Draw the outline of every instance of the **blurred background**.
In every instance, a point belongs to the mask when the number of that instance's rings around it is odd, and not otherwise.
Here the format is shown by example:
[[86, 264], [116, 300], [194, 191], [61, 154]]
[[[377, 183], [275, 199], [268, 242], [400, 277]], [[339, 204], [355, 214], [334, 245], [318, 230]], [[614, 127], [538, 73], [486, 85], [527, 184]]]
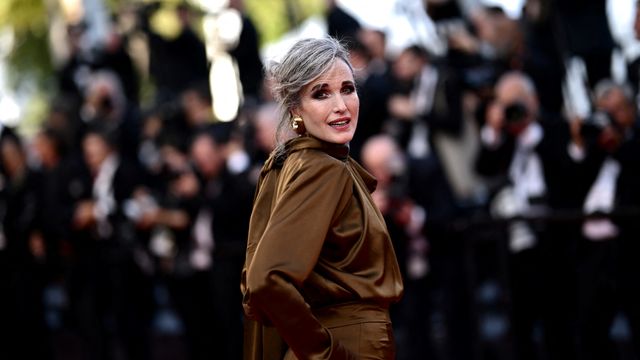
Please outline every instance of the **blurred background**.
[[638, 116], [640, 73], [640, 18], [635, 0], [114, 0], [3, 0], [0, 4], [0, 359], [242, 359], [242, 316], [239, 286], [253, 195], [261, 166], [276, 144], [277, 110], [263, 70], [299, 38], [333, 36], [343, 41], [351, 56], [361, 104], [358, 129], [349, 152], [379, 180], [373, 197], [385, 217], [405, 280], [405, 297], [391, 309], [399, 359], [640, 359], [640, 216], [640, 138]]

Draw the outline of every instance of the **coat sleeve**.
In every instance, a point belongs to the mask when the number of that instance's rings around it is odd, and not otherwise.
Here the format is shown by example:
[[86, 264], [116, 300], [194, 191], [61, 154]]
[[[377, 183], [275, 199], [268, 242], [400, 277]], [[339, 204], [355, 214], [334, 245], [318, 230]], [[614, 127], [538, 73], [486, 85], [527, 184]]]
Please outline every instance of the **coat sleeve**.
[[342, 211], [350, 197], [353, 190], [352, 180], [345, 166], [328, 160], [314, 161], [290, 159], [296, 161], [291, 166], [284, 168], [281, 176], [283, 183], [279, 185], [279, 193], [269, 221], [256, 249], [253, 259], [247, 270], [247, 302], [255, 316], [272, 323], [299, 359], [348, 359], [353, 358], [342, 346], [333, 340], [329, 331], [321, 325], [313, 315], [299, 289], [312, 271], [317, 262], [327, 234], [333, 220]]

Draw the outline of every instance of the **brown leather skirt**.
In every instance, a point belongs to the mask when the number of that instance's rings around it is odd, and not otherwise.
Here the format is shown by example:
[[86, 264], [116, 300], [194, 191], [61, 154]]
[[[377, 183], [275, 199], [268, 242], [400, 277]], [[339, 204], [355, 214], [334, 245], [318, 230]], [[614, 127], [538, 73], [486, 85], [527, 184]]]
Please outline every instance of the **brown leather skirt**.
[[[313, 313], [324, 326], [328, 328], [334, 341], [338, 341], [341, 345], [355, 354], [357, 359], [368, 360], [390, 360], [395, 359], [395, 344], [388, 309], [372, 303], [354, 302], [314, 309]], [[284, 360], [298, 360], [290, 349], [285, 355]]]

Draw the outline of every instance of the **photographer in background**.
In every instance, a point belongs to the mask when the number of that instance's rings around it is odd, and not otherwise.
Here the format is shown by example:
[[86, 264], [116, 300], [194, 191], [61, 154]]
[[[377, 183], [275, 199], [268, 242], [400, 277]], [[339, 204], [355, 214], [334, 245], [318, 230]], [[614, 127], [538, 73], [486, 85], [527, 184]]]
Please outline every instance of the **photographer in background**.
[[541, 325], [547, 356], [551, 359], [575, 359], [575, 277], [574, 273], [575, 245], [580, 229], [548, 223], [544, 228], [540, 222], [520, 220], [512, 218], [547, 216], [555, 211], [580, 207], [589, 183], [581, 163], [569, 156], [570, 133], [568, 122], [541, 118], [536, 90], [530, 78], [520, 72], [510, 72], [500, 77], [494, 89], [494, 99], [487, 107], [486, 122], [481, 131], [481, 147], [476, 163], [476, 171], [488, 180], [495, 194], [489, 206], [492, 216], [508, 220], [505, 230], [509, 248], [510, 291], [516, 359], [535, 359], [537, 351], [532, 335], [537, 324]]
[[465, 88], [471, 90], [480, 96], [484, 96], [486, 91], [490, 91], [492, 86], [500, 75], [509, 69], [517, 69], [522, 68], [523, 48], [523, 31], [518, 21], [509, 17], [500, 6], [491, 6], [487, 4], [480, 4], [471, 9], [463, 26], [456, 26], [449, 29], [446, 39], [448, 48], [447, 59], [451, 66], [460, 70], [461, 75]]
[[[121, 83], [116, 73], [106, 70], [100, 70], [89, 75], [83, 95], [84, 97], [79, 114], [85, 128], [100, 127], [117, 134], [114, 139], [122, 157], [132, 160], [136, 159], [140, 128], [139, 107], [127, 99]], [[78, 143], [83, 142], [79, 138]]]
[[582, 205], [582, 210], [591, 217], [582, 223], [582, 234], [584, 238], [579, 247], [579, 300], [581, 359], [616, 359], [617, 351], [609, 333], [615, 316], [621, 309], [627, 317], [631, 326], [633, 343], [637, 355], [640, 348], [640, 306], [640, 289], [637, 284], [637, 278], [640, 273], [636, 258], [640, 250], [637, 244], [638, 233], [637, 214], [624, 212], [637, 210], [639, 201], [638, 192], [640, 148], [637, 133], [637, 114], [632, 88], [627, 84], [619, 84], [605, 78], [597, 84], [594, 90], [596, 112], [586, 119], [573, 131], [574, 155], [592, 169], [591, 183]]
[[[199, 191], [196, 195], [197, 205], [192, 227], [192, 248], [190, 254], [190, 262], [193, 268], [209, 278], [201, 278], [200, 288], [194, 288], [194, 297], [207, 291], [199, 301], [205, 311], [209, 311], [212, 321], [208, 324], [213, 332], [213, 337], [200, 339], [212, 347], [214, 358], [225, 359], [240, 359], [243, 351], [241, 293], [237, 291], [245, 258], [246, 240], [253, 196], [255, 189], [248, 176], [250, 160], [236, 137], [232, 123], [218, 123], [202, 129], [194, 134], [189, 149], [189, 155], [199, 181]], [[193, 297], [181, 298], [184, 306], [193, 307]], [[197, 319], [201, 317], [202, 311], [190, 314]]]
[[454, 71], [444, 63], [435, 63], [426, 50], [418, 45], [411, 45], [402, 50], [393, 62], [391, 74], [391, 90], [388, 95], [387, 105], [390, 119], [384, 126], [386, 131], [392, 134], [403, 148], [414, 158], [424, 158], [438, 154], [439, 150], [434, 138], [445, 134], [455, 138], [461, 135], [463, 122], [462, 115], [462, 108], [461, 83]]
[[[372, 197], [384, 217], [391, 236], [405, 286], [405, 292], [399, 306], [393, 307], [391, 314], [399, 346], [398, 359], [433, 358], [438, 353], [445, 353], [452, 358], [468, 358], [466, 351], [468, 338], [469, 321], [464, 310], [468, 308], [468, 297], [464, 296], [464, 279], [460, 243], [450, 227], [458, 213], [452, 193], [442, 168], [433, 156], [426, 158], [415, 158], [402, 149], [394, 138], [386, 133], [369, 137], [363, 145], [361, 157], [363, 165], [378, 180], [378, 185]], [[455, 341], [443, 341], [432, 335], [437, 327], [430, 319], [442, 316], [445, 329]]]
[[47, 252], [44, 241], [34, 229], [40, 204], [36, 188], [40, 181], [38, 174], [29, 166], [22, 137], [11, 128], [0, 126], [0, 345], [0, 358], [5, 359], [27, 358], [34, 359], [53, 359], [52, 349], [49, 345], [49, 335], [46, 328], [43, 304], [39, 301], [42, 297], [47, 274], [46, 270]]
[[64, 207], [60, 209], [70, 243], [72, 253], [66, 285], [72, 311], [69, 315], [73, 330], [79, 334], [83, 355], [93, 359], [111, 359], [121, 353], [124, 359], [150, 359], [151, 353], [149, 342], [152, 295], [144, 245], [138, 235], [132, 218], [126, 214], [124, 205], [142, 184], [140, 170], [135, 163], [122, 156], [117, 143], [117, 133], [106, 123], [98, 121], [89, 126], [82, 139], [82, 163], [70, 171], [64, 195]]

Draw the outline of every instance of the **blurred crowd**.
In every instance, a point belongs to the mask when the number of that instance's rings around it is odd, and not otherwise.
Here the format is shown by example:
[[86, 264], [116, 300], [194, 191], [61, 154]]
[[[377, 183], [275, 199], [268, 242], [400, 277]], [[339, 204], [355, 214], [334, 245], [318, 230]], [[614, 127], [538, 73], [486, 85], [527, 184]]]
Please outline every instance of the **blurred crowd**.
[[[513, 19], [500, 7], [483, 1], [467, 12], [455, 1], [424, 1], [424, 7], [447, 51], [436, 55], [421, 44], [410, 45], [393, 55], [387, 49], [385, 30], [366, 28], [333, 1], [327, 1], [327, 33], [344, 41], [350, 51], [360, 98], [360, 122], [349, 152], [379, 180], [374, 199], [386, 218], [405, 281], [405, 297], [392, 309], [399, 359], [632, 359], [640, 357], [640, 257], [640, 132], [638, 120], [639, 58], [627, 58], [622, 78], [612, 72], [612, 53], [621, 47], [611, 34], [603, 0], [526, 0], [520, 18]], [[57, 90], [36, 134], [28, 137], [7, 126], [0, 127], [0, 320], [0, 359], [241, 359], [242, 347], [242, 313], [239, 286], [254, 189], [262, 164], [276, 144], [277, 113], [259, 54], [260, 35], [238, 1], [230, 4], [241, 15], [242, 29], [238, 40], [226, 50], [235, 62], [244, 100], [235, 119], [227, 123], [214, 116], [206, 43], [195, 26], [202, 13], [185, 4], [177, 6], [180, 33], [171, 39], [155, 33], [148, 21], [158, 7], [153, 3], [135, 9], [135, 26], [122, 33], [113, 28], [102, 47], [88, 49], [82, 45], [88, 24], [82, 23], [67, 26], [69, 57], [56, 71]], [[154, 92], [150, 100], [142, 101], [143, 82], [127, 43], [134, 34], [143, 34], [148, 48], [148, 75]], [[179, 352], [172, 353], [160, 334], [172, 334], [182, 339]], [[640, 16], [633, 29], [640, 38]], [[583, 94], [587, 107], [575, 98]]]

